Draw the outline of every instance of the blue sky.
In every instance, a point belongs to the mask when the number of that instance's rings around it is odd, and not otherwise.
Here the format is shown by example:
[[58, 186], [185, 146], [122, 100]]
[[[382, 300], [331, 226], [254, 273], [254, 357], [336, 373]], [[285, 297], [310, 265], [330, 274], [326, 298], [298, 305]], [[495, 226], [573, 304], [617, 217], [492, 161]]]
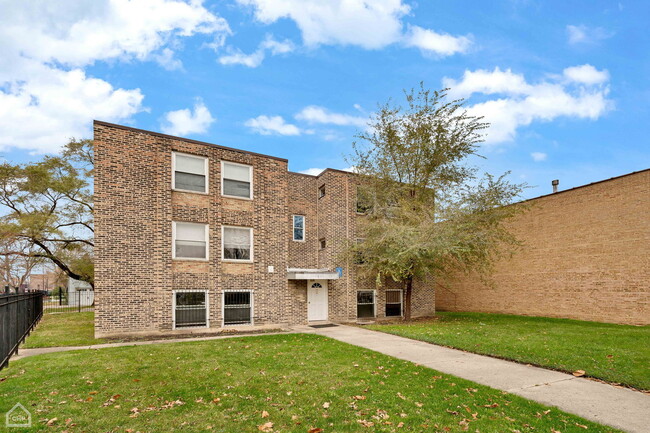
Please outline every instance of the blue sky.
[[230, 1], [132, 0], [68, 0], [56, 2], [0, 0], [0, 152], [5, 159], [21, 163], [58, 150], [68, 137], [90, 137], [93, 118], [288, 158], [291, 170], [315, 172], [320, 168], [347, 168], [343, 155], [349, 152], [353, 137], [378, 104], [391, 97], [401, 102], [402, 89], [417, 86], [420, 81], [433, 90], [449, 86], [454, 97], [466, 97], [469, 111], [485, 116], [493, 125], [480, 152], [488, 159], [478, 161], [482, 169], [497, 174], [510, 170], [514, 181], [529, 182], [526, 198], [549, 193], [551, 180], [559, 177], [561, 190], [650, 167], [650, 79], [650, 38], [647, 30], [650, 2], [602, 1], [579, 2], [518, 0], [491, 2], [452, 1], [356, 0], [234, 0]]

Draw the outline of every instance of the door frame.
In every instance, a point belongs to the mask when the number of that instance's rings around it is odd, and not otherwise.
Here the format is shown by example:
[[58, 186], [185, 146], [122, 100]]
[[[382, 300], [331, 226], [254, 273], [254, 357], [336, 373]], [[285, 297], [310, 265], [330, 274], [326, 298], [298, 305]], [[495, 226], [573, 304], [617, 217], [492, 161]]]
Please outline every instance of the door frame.
[[[307, 280], [307, 318], [308, 322], [311, 321], [318, 321], [329, 320], [329, 289], [327, 280]], [[310, 319], [309, 314], [310, 294], [312, 285], [316, 283], [319, 283], [325, 291], [325, 318], [314, 319]]]

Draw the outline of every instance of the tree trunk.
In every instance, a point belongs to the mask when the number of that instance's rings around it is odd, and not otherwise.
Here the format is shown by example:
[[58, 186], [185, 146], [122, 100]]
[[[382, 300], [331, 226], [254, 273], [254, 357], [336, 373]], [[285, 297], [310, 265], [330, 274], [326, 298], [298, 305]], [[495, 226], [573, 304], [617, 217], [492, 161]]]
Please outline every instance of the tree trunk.
[[413, 278], [409, 277], [406, 281], [405, 287], [404, 312], [404, 319], [407, 321], [411, 319], [411, 306], [412, 292], [412, 288]]

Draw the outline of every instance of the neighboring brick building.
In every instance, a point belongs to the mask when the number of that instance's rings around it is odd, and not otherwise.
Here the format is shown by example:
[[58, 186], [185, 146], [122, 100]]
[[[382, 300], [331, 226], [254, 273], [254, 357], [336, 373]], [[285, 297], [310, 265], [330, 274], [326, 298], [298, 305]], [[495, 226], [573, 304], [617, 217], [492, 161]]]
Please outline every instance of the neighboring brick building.
[[528, 200], [531, 209], [510, 223], [511, 230], [525, 244], [515, 255], [498, 263], [492, 276], [493, 284], [487, 287], [474, 275], [458, 275], [440, 282], [436, 292], [436, 309], [451, 311], [474, 311], [555, 317], [630, 324], [650, 324], [650, 169]]
[[[379, 318], [401, 314], [401, 291], [398, 287], [376, 288], [374, 282], [356, 282], [353, 264], [341, 262], [340, 256], [346, 239], [355, 240], [357, 219], [364, 217], [356, 213], [356, 180], [353, 174], [329, 168], [317, 177], [288, 172], [288, 160], [96, 121], [94, 125], [95, 159], [95, 326], [97, 337], [135, 333], [206, 332], [232, 325], [249, 326], [295, 324], [319, 320], [354, 321], [358, 316]], [[435, 296], [432, 282], [415, 282], [413, 294], [413, 317], [434, 315]]]

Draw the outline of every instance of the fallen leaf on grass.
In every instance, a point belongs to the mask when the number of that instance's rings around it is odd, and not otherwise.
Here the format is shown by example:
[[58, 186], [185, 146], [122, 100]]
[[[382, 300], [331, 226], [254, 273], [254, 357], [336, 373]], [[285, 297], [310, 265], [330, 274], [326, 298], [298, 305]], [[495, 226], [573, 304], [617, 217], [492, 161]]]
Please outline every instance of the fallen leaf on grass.
[[269, 413], [266, 411], [262, 411], [261, 416], [262, 418], [266, 418], [269, 417]]
[[272, 422], [268, 422], [258, 426], [258, 430], [264, 432], [269, 432], [273, 430], [273, 427], [274, 423]]
[[352, 397], [356, 400], [365, 400], [366, 398], [366, 396], [357, 395]]
[[576, 423], [575, 425], [579, 427], [584, 429], [588, 429], [589, 428], [585, 425], [580, 424]]
[[323, 429], [321, 428], [312, 428], [308, 430], [308, 433], [322, 433], [323, 431]]
[[585, 375], [585, 371], [583, 370], [577, 370], [573, 372], [573, 375], [576, 377], [580, 377]]
[[374, 423], [370, 421], [364, 420], [357, 420], [358, 423], [365, 427], [373, 427], [374, 425]]
[[416, 406], [421, 408], [422, 406], [423, 408], [423, 403], [417, 402], [415, 404]]
[[47, 421], [46, 425], [49, 426], [53, 426], [58, 420], [58, 418], [54, 417], [56, 418], [53, 418]]
[[326, 402], [325, 403], [324, 402], [322, 406], [324, 409], [328, 409], [330, 406], [330, 402]]

